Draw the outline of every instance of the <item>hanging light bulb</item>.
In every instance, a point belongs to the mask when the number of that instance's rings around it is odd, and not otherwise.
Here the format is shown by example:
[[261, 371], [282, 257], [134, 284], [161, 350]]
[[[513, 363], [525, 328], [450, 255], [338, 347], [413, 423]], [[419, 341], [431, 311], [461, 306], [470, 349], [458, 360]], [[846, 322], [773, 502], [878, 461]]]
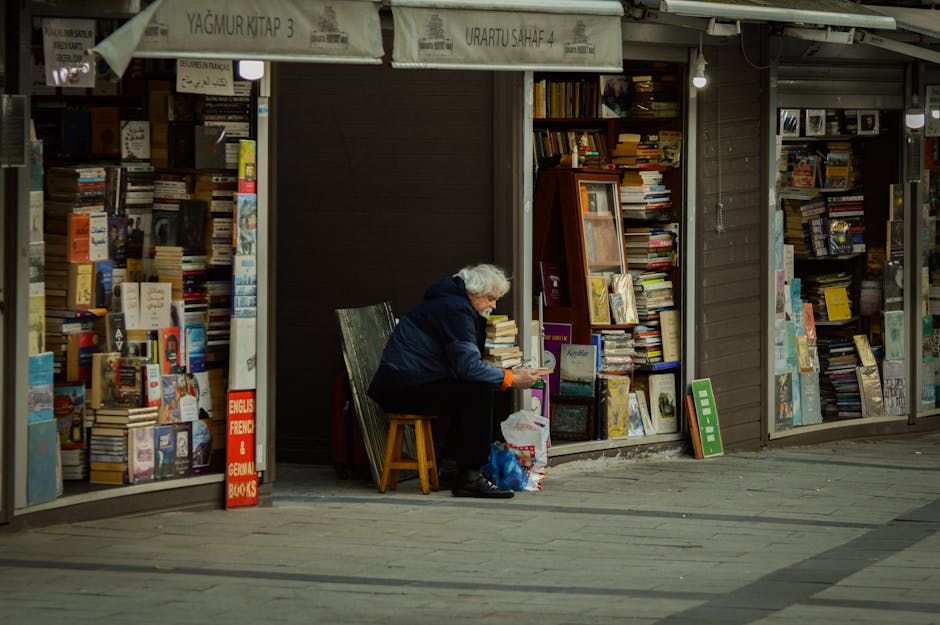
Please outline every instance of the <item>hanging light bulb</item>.
[[257, 80], [263, 77], [264, 73], [264, 62], [259, 60], [240, 60], [238, 63], [238, 72], [240, 77], [246, 80]]
[[699, 52], [694, 65], [692, 83], [695, 88], [702, 88], [707, 85], [708, 79], [705, 71], [707, 62], [700, 50]]
[[924, 127], [926, 122], [926, 118], [924, 110], [916, 107], [913, 107], [906, 110], [905, 115], [905, 126], [910, 129], [919, 129]]
[[707, 85], [707, 77], [705, 73], [705, 70], [707, 63], [702, 51], [702, 33], [700, 33], [699, 49], [692, 69], [692, 82], [693, 86], [700, 89]]

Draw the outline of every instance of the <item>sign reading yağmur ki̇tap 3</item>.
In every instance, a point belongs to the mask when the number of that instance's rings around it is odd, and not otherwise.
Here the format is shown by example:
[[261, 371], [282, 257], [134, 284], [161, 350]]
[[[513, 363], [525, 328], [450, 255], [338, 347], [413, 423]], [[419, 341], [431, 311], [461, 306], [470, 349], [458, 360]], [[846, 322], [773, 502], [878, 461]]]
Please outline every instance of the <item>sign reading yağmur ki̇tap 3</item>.
[[228, 396], [228, 404], [226, 461], [226, 488], [225, 505], [226, 509], [258, 505], [258, 476], [255, 466], [255, 402], [254, 391], [229, 391]]

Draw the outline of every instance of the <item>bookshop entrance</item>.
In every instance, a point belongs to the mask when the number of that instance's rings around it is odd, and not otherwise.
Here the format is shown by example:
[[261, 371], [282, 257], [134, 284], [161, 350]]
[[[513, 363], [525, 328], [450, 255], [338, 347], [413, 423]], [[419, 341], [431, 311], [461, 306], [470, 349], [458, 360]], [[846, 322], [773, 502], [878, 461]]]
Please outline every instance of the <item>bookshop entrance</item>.
[[[904, 320], [920, 320], [919, 288], [909, 282], [910, 265], [917, 260], [911, 246], [921, 218], [915, 216], [919, 205], [921, 132], [904, 124], [905, 67], [901, 65], [821, 67], [782, 62], [772, 82], [777, 85], [775, 107], [776, 167], [771, 167], [775, 197], [770, 224], [770, 338], [767, 425], [770, 441], [801, 435], [811, 439], [840, 438], [866, 431], [904, 431], [922, 393], [914, 385], [914, 363], [921, 360], [922, 348], [913, 340], [921, 324]], [[808, 95], [807, 87], [825, 76], [829, 83]], [[881, 93], [871, 94], [873, 81], [883, 86]], [[847, 98], [836, 93], [867, 93]]]

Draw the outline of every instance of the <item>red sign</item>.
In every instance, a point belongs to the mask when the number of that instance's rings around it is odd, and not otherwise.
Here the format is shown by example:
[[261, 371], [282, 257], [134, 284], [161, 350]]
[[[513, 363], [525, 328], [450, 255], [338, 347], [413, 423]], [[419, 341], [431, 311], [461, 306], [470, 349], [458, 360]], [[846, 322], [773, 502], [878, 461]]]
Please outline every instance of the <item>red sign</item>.
[[255, 391], [229, 391], [228, 396], [227, 441], [226, 453], [227, 459], [225, 508], [231, 508], [258, 505], [258, 476], [255, 466]]

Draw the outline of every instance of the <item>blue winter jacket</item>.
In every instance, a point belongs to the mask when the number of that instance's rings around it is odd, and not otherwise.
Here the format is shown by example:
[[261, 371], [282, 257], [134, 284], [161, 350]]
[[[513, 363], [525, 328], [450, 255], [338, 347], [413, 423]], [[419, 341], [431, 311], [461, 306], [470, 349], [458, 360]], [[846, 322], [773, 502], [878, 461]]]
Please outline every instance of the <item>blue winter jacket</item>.
[[451, 378], [489, 383], [496, 387], [508, 386], [507, 379], [511, 381], [511, 376], [502, 369], [483, 362], [481, 355], [485, 338], [486, 320], [472, 306], [462, 277], [454, 277], [437, 281], [427, 289], [423, 302], [402, 317], [396, 326], [383, 352], [379, 367], [369, 388], [369, 395], [375, 397], [387, 391], [416, 386], [443, 379]]

